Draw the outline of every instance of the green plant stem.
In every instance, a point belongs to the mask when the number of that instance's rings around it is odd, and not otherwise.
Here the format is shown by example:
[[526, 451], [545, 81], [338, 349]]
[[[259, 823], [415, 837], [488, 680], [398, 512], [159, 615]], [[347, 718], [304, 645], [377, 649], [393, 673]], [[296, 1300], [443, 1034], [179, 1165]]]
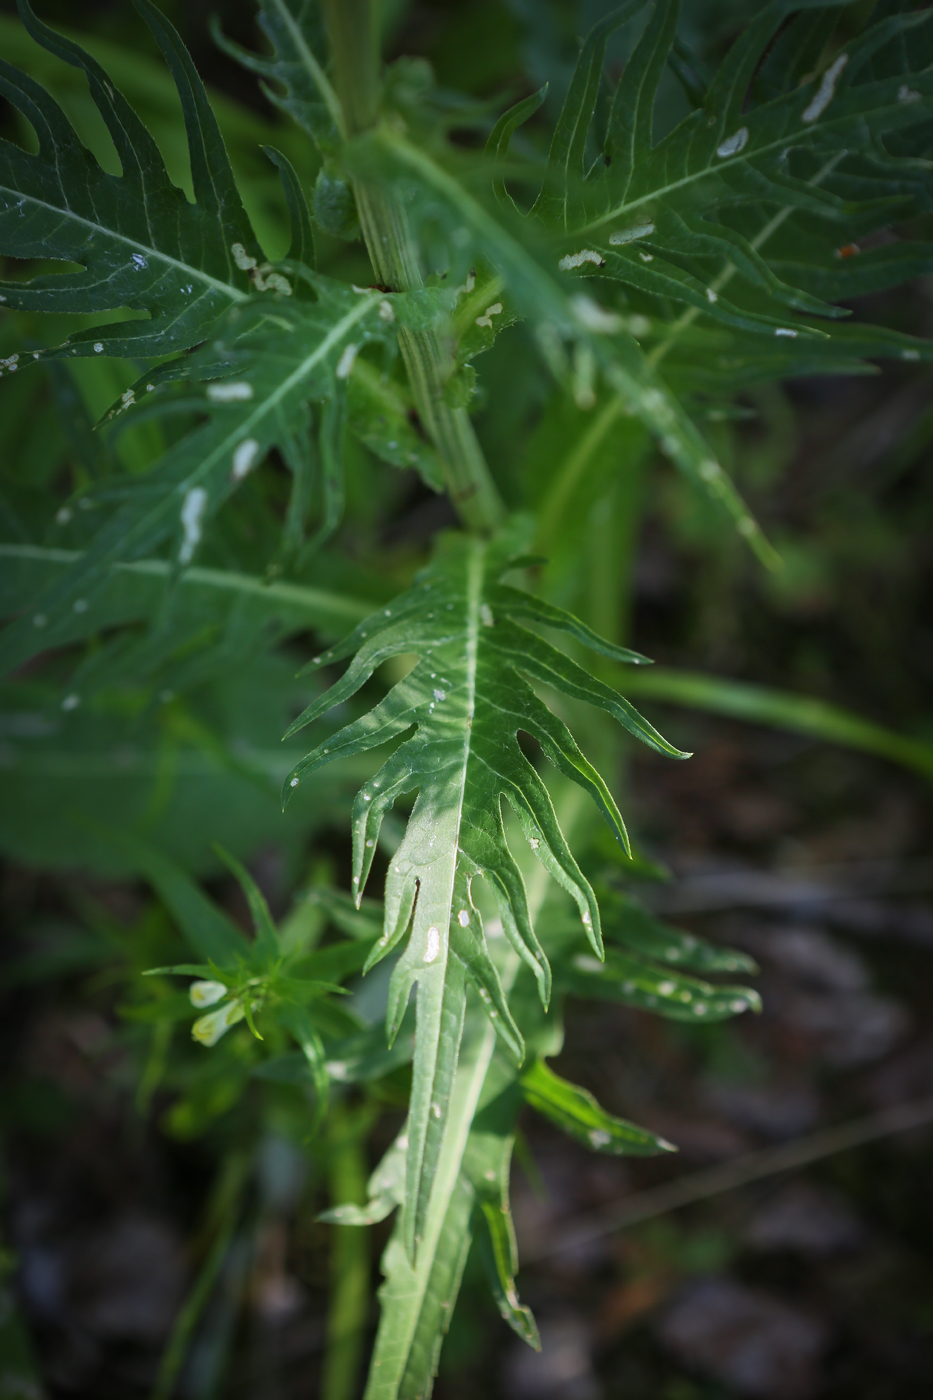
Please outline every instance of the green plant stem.
[[[330, 1268], [331, 1289], [327, 1322], [327, 1336], [321, 1383], [321, 1400], [351, 1400], [355, 1396], [370, 1302], [370, 1233], [364, 1229], [337, 1225], [332, 1228]], [[333, 1203], [351, 1202], [362, 1205], [366, 1202], [367, 1164], [364, 1143], [374, 1117], [367, 1108], [354, 1114], [337, 1105], [331, 1115], [328, 1167], [330, 1193]]]
[[196, 1327], [210, 1298], [230, 1248], [240, 1215], [241, 1204], [250, 1166], [248, 1158], [237, 1153], [222, 1169], [214, 1198], [209, 1209], [209, 1215], [216, 1215], [216, 1233], [192, 1288], [175, 1321], [162, 1357], [150, 1400], [170, 1400], [178, 1377], [189, 1351]]
[[[504, 509], [466, 409], [451, 407], [445, 400], [445, 388], [454, 364], [436, 331], [399, 328], [399, 343], [419, 417], [444, 462], [448, 491], [460, 517], [470, 529], [489, 534], [502, 522]], [[336, 90], [343, 110], [345, 133], [349, 138], [373, 127], [378, 115], [379, 60], [373, 0], [325, 0]], [[387, 191], [367, 181], [355, 179], [354, 190], [361, 228], [378, 285], [394, 290], [411, 291], [424, 285], [417, 253], [403, 202], [396, 190]]]

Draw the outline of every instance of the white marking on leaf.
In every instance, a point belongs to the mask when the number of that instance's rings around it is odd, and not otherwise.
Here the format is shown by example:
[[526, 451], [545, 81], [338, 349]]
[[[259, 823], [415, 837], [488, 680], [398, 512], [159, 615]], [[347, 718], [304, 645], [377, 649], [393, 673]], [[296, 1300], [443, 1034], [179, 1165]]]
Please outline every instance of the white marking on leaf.
[[590, 1131], [589, 1136], [590, 1141], [594, 1147], [601, 1147], [609, 1145], [612, 1140], [610, 1132], [600, 1129], [595, 1129]]
[[338, 380], [347, 380], [352, 372], [353, 367], [359, 348], [358, 344], [350, 343], [344, 350], [338, 362], [335, 373]]
[[440, 949], [440, 933], [439, 928], [435, 925], [431, 925], [427, 932], [427, 947], [424, 957], [424, 963], [431, 963], [438, 957]]
[[208, 385], [206, 393], [208, 399], [215, 402], [245, 402], [251, 400], [254, 395], [253, 385], [247, 382], [234, 382], [224, 381]]
[[80, 696], [73, 693], [67, 696], [62, 700], [61, 707], [63, 711], [71, 711], [77, 708], [81, 702]]
[[778, 337], [797, 338], [798, 333], [797, 330], [789, 328], [779, 327], [774, 332], [775, 336]]
[[573, 254], [569, 254], [560, 259], [557, 267], [562, 271], [568, 271], [576, 269], [588, 263], [601, 267], [605, 265], [604, 260], [598, 251], [590, 249], [585, 249]]
[[480, 327], [492, 329], [492, 317], [500, 314], [503, 310], [503, 304], [500, 302], [495, 302], [486, 308], [483, 314], [475, 319], [475, 324]]
[[706, 297], [710, 304], [715, 304], [718, 300], [718, 293], [711, 287], [706, 287]]
[[465, 909], [461, 909], [458, 914], [458, 922], [461, 927], [467, 927], [470, 922], [470, 917], [468, 911]]
[[809, 104], [803, 111], [801, 119], [806, 123], [811, 123], [817, 120], [833, 99], [838, 78], [848, 62], [848, 54], [843, 53], [836, 58], [823, 75], [819, 88]]
[[608, 311], [590, 298], [582, 295], [578, 295], [572, 299], [572, 304], [579, 320], [587, 329], [599, 333], [612, 334], [622, 329], [623, 321], [616, 313]]
[[900, 103], [912, 103], [921, 100], [922, 95], [919, 91], [911, 89], [908, 85], [904, 84], [898, 89], [897, 98]]
[[179, 551], [179, 562], [184, 565], [190, 563], [202, 535], [202, 522], [208, 499], [207, 491], [199, 486], [188, 491], [184, 499], [180, 517], [184, 533], [182, 544]]
[[741, 152], [744, 148], [749, 138], [749, 132], [747, 126], [742, 126], [731, 136], [725, 139], [716, 149], [717, 156], [725, 159]]
[[648, 236], [656, 230], [653, 222], [645, 222], [611, 234], [609, 238], [610, 246], [620, 246]]
[[260, 443], [254, 439], [246, 439], [238, 445], [233, 454], [231, 474], [234, 480], [240, 481], [248, 474], [255, 462], [260, 450]]
[[245, 271], [249, 271], [257, 267], [257, 260], [246, 252], [245, 246], [238, 242], [231, 245], [231, 252], [238, 268]]
[[254, 284], [259, 291], [276, 291], [287, 296], [292, 296], [292, 286], [284, 276], [276, 272], [258, 269], [251, 274]]

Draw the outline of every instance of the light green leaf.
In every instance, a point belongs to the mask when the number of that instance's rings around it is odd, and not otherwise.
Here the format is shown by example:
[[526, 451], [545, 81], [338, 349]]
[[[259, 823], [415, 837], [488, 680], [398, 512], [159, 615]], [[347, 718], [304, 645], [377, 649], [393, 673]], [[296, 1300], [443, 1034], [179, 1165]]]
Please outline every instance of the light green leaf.
[[634, 898], [614, 890], [599, 890], [603, 933], [608, 940], [625, 945], [643, 956], [681, 968], [706, 972], [737, 972], [753, 974], [758, 970], [754, 960], [742, 952], [718, 947], [698, 937], [666, 924], [654, 917]]
[[760, 996], [752, 989], [740, 986], [713, 984], [676, 972], [668, 966], [660, 968], [614, 950], [609, 950], [603, 963], [581, 951], [557, 969], [556, 979], [565, 990], [579, 995], [622, 1002], [670, 1019], [695, 1023], [720, 1021], [750, 1010], [761, 1011]]
[[577, 901], [582, 927], [596, 954], [601, 955], [598, 906], [560, 830], [546, 788], [516, 742], [518, 729], [534, 736], [557, 768], [588, 792], [627, 851], [625, 827], [606, 785], [580, 751], [566, 726], [543, 704], [525, 677], [604, 708], [639, 738], [666, 754], [680, 755], [619, 695], [519, 623], [525, 617], [557, 626], [625, 660], [634, 655], [610, 648], [566, 615], [498, 581], [516, 552], [508, 535], [494, 544], [452, 536], [446, 539], [434, 565], [409, 592], [359, 626], [342, 644], [317, 659], [316, 666], [354, 654], [344, 677], [297, 719], [290, 734], [357, 692], [381, 662], [394, 655], [416, 653], [417, 666], [368, 714], [332, 735], [295, 767], [285, 787], [286, 798], [307, 774], [334, 759], [361, 753], [415, 729], [360, 792], [354, 808], [353, 893], [362, 897], [384, 814], [406, 791], [419, 790], [405, 836], [390, 864], [386, 886], [384, 930], [371, 959], [389, 953], [412, 927], [407, 946], [391, 977], [387, 1014], [390, 1039], [398, 1028], [413, 988], [418, 986], [416, 1039], [408, 1153], [409, 1193], [408, 1246], [412, 1254], [423, 1230], [464, 1015], [464, 976], [475, 985], [501, 1037], [520, 1058], [523, 1044], [504, 997], [470, 885], [481, 874], [492, 888], [505, 937], [534, 974], [543, 1003], [549, 998], [550, 970], [532, 926], [523, 878], [504, 837], [502, 799], [513, 808], [535, 856]]
[[281, 948], [277, 930], [270, 913], [267, 901], [250, 873], [240, 861], [221, 846], [215, 844], [215, 851], [237, 880], [246, 897], [253, 920], [255, 935], [253, 946], [254, 960], [271, 964], [281, 957]]
[[591, 1149], [612, 1155], [651, 1155], [676, 1149], [669, 1143], [646, 1130], [606, 1112], [589, 1092], [561, 1078], [540, 1059], [522, 1070], [520, 1077], [521, 1090], [530, 1106]]
[[541, 1350], [539, 1333], [531, 1310], [519, 1301], [514, 1276], [518, 1267], [517, 1249], [509, 1202], [509, 1180], [516, 1121], [521, 1104], [521, 1094], [514, 1067], [498, 1056], [490, 1066], [479, 1111], [474, 1119], [464, 1154], [462, 1171], [473, 1187], [482, 1219], [479, 1242], [493, 1294], [503, 1319], [532, 1349]]

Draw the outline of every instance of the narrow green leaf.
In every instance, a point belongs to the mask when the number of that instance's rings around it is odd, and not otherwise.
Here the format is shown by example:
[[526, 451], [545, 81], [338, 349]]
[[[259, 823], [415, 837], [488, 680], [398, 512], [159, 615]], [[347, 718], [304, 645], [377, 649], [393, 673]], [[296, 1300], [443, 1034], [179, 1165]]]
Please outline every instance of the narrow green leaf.
[[708, 983], [676, 971], [669, 966], [659, 968], [613, 949], [608, 952], [604, 962], [599, 962], [587, 953], [579, 953], [559, 968], [558, 979], [564, 989], [579, 995], [617, 1001], [675, 1020], [695, 1023], [720, 1021], [751, 1010], [757, 1012], [762, 1009], [758, 992], [746, 987]]
[[106, 837], [117, 846], [130, 864], [152, 884], [194, 950], [219, 969], [234, 968], [250, 959], [251, 945], [225, 915], [181, 868], [155, 848], [127, 831], [107, 828]]
[[694, 673], [655, 668], [649, 673], [639, 674], [632, 688], [638, 693], [678, 705], [702, 709], [754, 723], [776, 727], [877, 755], [933, 778], [933, 746], [883, 727], [842, 708], [812, 697], [800, 696], [748, 683]]
[[289, 1030], [297, 1042], [309, 1069], [316, 1093], [315, 1109], [309, 1130], [312, 1135], [327, 1112], [329, 1092], [329, 1076], [327, 1068], [325, 1047], [307, 1012], [302, 1008], [291, 1005], [277, 1011], [277, 1016]]
[[629, 0], [593, 27], [584, 43], [552, 139], [544, 181], [533, 212], [568, 229], [576, 222], [572, 205], [574, 186], [583, 179], [586, 143], [600, 88], [606, 44], [611, 33], [644, 6], [644, 0]]
[[722, 948], [660, 921], [634, 899], [617, 891], [599, 891], [603, 931], [606, 938], [624, 945], [645, 957], [681, 968], [706, 972], [739, 972], [752, 975], [758, 971], [756, 963], [747, 954], [731, 949]]
[[[514, 104], [496, 122], [486, 144], [486, 154], [501, 163], [506, 160], [514, 132], [538, 111], [547, 95], [549, 85], [545, 84], [536, 92]], [[514, 201], [507, 189], [503, 179], [494, 179], [493, 190], [499, 200], [518, 211]]]
[[590, 1092], [559, 1078], [540, 1058], [522, 1071], [520, 1077], [522, 1093], [530, 1106], [591, 1149], [612, 1155], [649, 1155], [676, 1150], [671, 1144], [653, 1134], [604, 1111]]
[[502, 1317], [518, 1336], [535, 1350], [541, 1350], [540, 1336], [531, 1310], [519, 1301], [514, 1276], [518, 1267], [517, 1247], [509, 1203], [509, 1182], [511, 1159], [515, 1138], [515, 1126], [522, 1098], [514, 1068], [497, 1058], [491, 1065], [484, 1088], [483, 1102], [473, 1122], [463, 1158], [463, 1173], [472, 1184], [483, 1221], [479, 1234], [479, 1242], [493, 1294]]
[[215, 41], [235, 60], [264, 79], [263, 90], [269, 100], [290, 116], [312, 137], [323, 152], [331, 150], [344, 126], [339, 102], [317, 54], [323, 51], [319, 7], [304, 0], [259, 0], [258, 22], [272, 49], [271, 57], [254, 54], [225, 37], [216, 22], [213, 27]]
[[221, 846], [215, 843], [214, 850], [238, 881], [247, 899], [253, 920], [255, 932], [254, 948], [256, 957], [271, 964], [282, 956], [278, 933], [270, 913], [267, 901], [250, 873], [240, 861]]
[[[294, 166], [282, 152], [271, 146], [263, 146], [262, 150], [279, 172], [291, 221], [291, 242], [287, 256], [310, 268], [317, 267], [313, 229], [306, 200]], [[300, 284], [295, 290], [300, 290]]]

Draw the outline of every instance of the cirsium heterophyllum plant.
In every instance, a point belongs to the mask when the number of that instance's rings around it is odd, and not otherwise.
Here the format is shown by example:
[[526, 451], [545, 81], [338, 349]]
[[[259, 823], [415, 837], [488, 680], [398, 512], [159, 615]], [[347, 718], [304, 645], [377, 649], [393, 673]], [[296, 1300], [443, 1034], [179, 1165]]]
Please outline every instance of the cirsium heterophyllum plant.
[[[41, 84], [0, 62], [0, 90], [33, 129], [36, 149], [0, 144], [0, 250], [11, 259], [68, 262], [74, 270], [8, 276], [0, 292], [9, 313], [70, 316], [67, 339], [11, 352], [1, 374], [61, 376], [71, 361], [126, 361], [132, 371], [95, 437], [81, 429], [73, 491], [2, 549], [12, 577], [0, 654], [7, 672], [54, 648], [67, 658], [60, 705], [70, 715], [130, 678], [167, 707], [166, 732], [300, 801], [326, 764], [349, 758], [361, 784], [351, 812], [352, 892], [317, 896], [351, 941], [346, 957], [288, 946], [242, 868], [258, 936], [245, 945], [207, 913], [170, 865], [150, 876], [203, 957], [157, 973], [193, 977], [194, 1036], [210, 1048], [232, 1033], [276, 1031], [276, 1048], [311, 1076], [320, 1117], [330, 1090], [413, 1060], [407, 1122], [372, 1179], [369, 1204], [337, 1202], [329, 1218], [358, 1227], [398, 1213], [383, 1263], [382, 1316], [366, 1394], [373, 1400], [427, 1396], [474, 1234], [503, 1318], [534, 1346], [538, 1332], [517, 1294], [507, 1180], [518, 1111], [526, 1102], [597, 1152], [662, 1153], [670, 1144], [608, 1112], [545, 1064], [561, 1046], [561, 1003], [567, 994], [607, 998], [697, 1025], [755, 1008], [755, 993], [707, 976], [751, 971], [748, 961], [660, 925], [610, 884], [596, 889], [585, 871], [580, 800], [590, 798], [616, 840], [622, 867], [636, 864], [611, 788], [611, 749], [597, 726], [588, 758], [584, 702], [672, 761], [687, 758], [625, 699], [627, 672], [646, 662], [549, 599], [536, 539], [553, 543], [589, 467], [582, 445], [550, 509], [510, 516], [473, 424], [483, 359], [503, 334], [526, 337], [540, 366], [540, 391], [621, 432], [614, 476], [624, 483], [653, 443], [768, 568], [776, 554], [706, 439], [704, 416], [728, 413], [737, 389], [774, 379], [864, 369], [869, 359], [929, 360], [929, 343], [849, 315], [846, 302], [930, 269], [929, 244], [873, 237], [929, 211], [933, 33], [928, 11], [887, 0], [857, 30], [842, 23], [842, 4], [773, 0], [759, 11], [710, 77], [677, 40], [678, 4], [635, 0], [609, 13], [585, 40], [544, 157], [536, 154], [545, 90], [521, 100], [498, 120], [435, 89], [421, 63], [381, 64], [371, 0], [258, 0], [262, 54], [216, 35], [307, 142], [311, 184], [282, 150], [267, 149], [292, 226], [289, 250], [272, 260], [250, 226], [211, 105], [184, 46], [152, 0], [133, 0], [161, 50], [182, 104], [190, 164], [190, 199], [170, 180], [159, 148], [109, 72], [20, 3], [22, 22], [37, 45], [83, 74], [120, 164], [105, 170]], [[383, 467], [416, 469], [428, 490], [447, 493], [458, 518], [409, 587], [366, 604], [321, 585], [320, 556], [345, 514], [344, 468], [355, 440]], [[339, 722], [277, 764], [235, 751], [177, 698], [227, 678], [307, 627], [346, 639], [315, 657], [289, 738], [340, 708]], [[340, 999], [342, 978], [391, 957], [385, 1024], [392, 1055], [382, 1061]], [[360, 281], [340, 280], [315, 266], [320, 236], [362, 242], [371, 268]], [[847, 737], [929, 769], [928, 751], [864, 729]], [[684, 85], [688, 112], [667, 122], [657, 97], [671, 70]], [[605, 78], [604, 53], [617, 30], [634, 37], [619, 81]], [[276, 473], [290, 481], [289, 497], [262, 513], [259, 483]], [[265, 529], [259, 566], [241, 563], [250, 511]], [[379, 850], [387, 861], [382, 913], [363, 898]], [[119, 467], [119, 443], [144, 452], [131, 471]], [[413, 798], [402, 831], [388, 815]], [[398, 1035], [414, 999], [413, 1041]], [[559, 774], [556, 802], [542, 773]]]

